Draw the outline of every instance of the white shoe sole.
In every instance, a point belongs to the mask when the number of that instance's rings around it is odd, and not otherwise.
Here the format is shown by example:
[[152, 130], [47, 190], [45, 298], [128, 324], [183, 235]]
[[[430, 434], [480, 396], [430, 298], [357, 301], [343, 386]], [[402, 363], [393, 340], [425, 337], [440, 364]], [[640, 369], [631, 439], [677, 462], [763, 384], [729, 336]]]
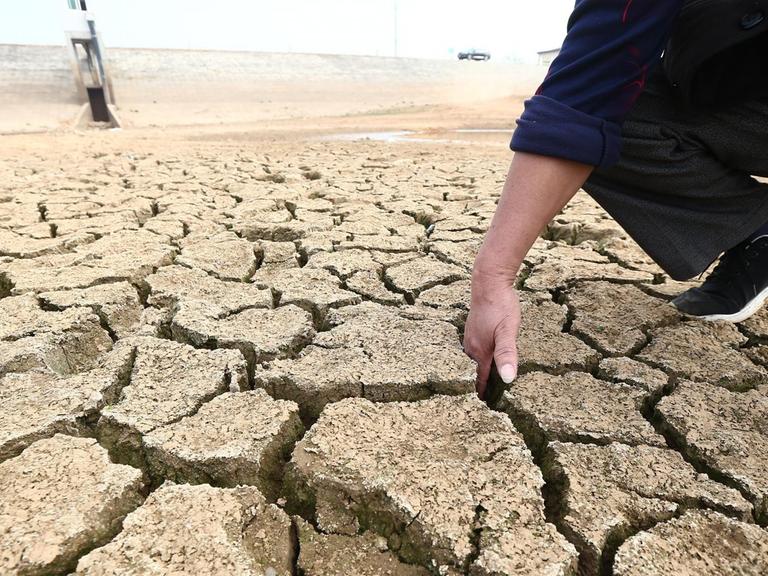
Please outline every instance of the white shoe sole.
[[698, 316], [696, 317], [707, 321], [723, 321], [735, 323], [741, 322], [749, 318], [759, 311], [768, 298], [768, 287], [767, 287], [745, 305], [740, 311], [732, 314], [721, 314]]

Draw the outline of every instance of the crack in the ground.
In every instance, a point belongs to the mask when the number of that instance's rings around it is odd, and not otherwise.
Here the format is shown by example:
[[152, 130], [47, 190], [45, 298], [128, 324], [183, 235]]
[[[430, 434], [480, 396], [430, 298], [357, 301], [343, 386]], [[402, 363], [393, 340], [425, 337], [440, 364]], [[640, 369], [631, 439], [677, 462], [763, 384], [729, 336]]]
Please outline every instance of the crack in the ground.
[[111, 534], [106, 537], [88, 542], [72, 561], [65, 565], [61, 566], [61, 574], [74, 574], [80, 560], [95, 550], [103, 547], [114, 541], [124, 530], [124, 522], [127, 515], [135, 511], [143, 505], [149, 496], [155, 489], [149, 487], [145, 482], [144, 486], [140, 492], [141, 500], [136, 506], [112, 525], [113, 530], [110, 530]]
[[472, 567], [479, 557], [481, 552], [481, 541], [483, 530], [483, 517], [487, 511], [481, 504], [477, 504], [475, 508], [475, 513], [471, 525], [470, 544], [471, 550], [465, 559], [462, 571], [465, 575], [469, 576], [471, 572]]
[[672, 295], [665, 295], [657, 291], [655, 291], [648, 286], [661, 285], [666, 284], [666, 276], [664, 281], [659, 283], [655, 282], [649, 285], [648, 283], [642, 282], [636, 283], [635, 286], [645, 294], [654, 298], [657, 298], [669, 302], [676, 297]]
[[[228, 386], [212, 392], [200, 397], [189, 411], [154, 427], [149, 430], [141, 432], [133, 429], [126, 429], [122, 424], [117, 431], [120, 440], [112, 442], [106, 438], [115, 434], [115, 430], [107, 429], [101, 430], [97, 424], [95, 431], [95, 439], [109, 452], [111, 460], [116, 463], [132, 466], [141, 470], [153, 490], [160, 486], [167, 478], [154, 476], [151, 472], [147, 460], [147, 455], [144, 443], [144, 435], [160, 427], [170, 426], [179, 422], [185, 418], [195, 417], [203, 406], [215, 398], [229, 391]], [[121, 441], [126, 437], [135, 436], [136, 447], [130, 446], [126, 449], [126, 443]], [[222, 385], [228, 385], [226, 373], [222, 379]], [[117, 397], [115, 404], [119, 403], [120, 397]], [[124, 388], [131, 385], [130, 381]]]
[[[665, 438], [670, 448], [683, 455], [686, 460], [698, 470], [705, 473], [710, 477], [724, 484], [735, 487], [727, 478], [717, 478], [719, 473], [715, 470], [710, 470], [704, 465], [697, 466], [697, 458], [689, 458], [686, 454], [690, 449], [684, 445], [685, 437], [676, 438], [673, 430], [664, 430], [666, 425], [662, 420], [656, 408], [661, 399], [671, 394], [674, 388], [673, 384], [676, 380], [675, 376], [669, 374], [670, 370], [666, 370], [663, 366], [654, 366], [663, 370], [668, 376], [668, 384], [661, 390], [647, 396], [643, 404], [639, 409], [645, 418], [652, 423], [655, 430]], [[559, 513], [558, 505], [564, 506], [564, 489], [557, 485], [556, 479], [549, 477], [542, 471], [546, 481], [542, 492], [545, 502], [545, 509], [548, 522], [553, 520], [560, 534], [564, 533], [562, 526], [558, 526], [556, 521]], [[327, 187], [323, 186], [323, 191], [313, 190], [307, 197], [323, 197], [327, 195], [333, 196], [332, 201], [336, 206], [341, 206], [347, 201], [345, 197], [350, 193], [354, 194], [354, 186], [338, 185], [329, 181]], [[427, 208], [424, 212], [413, 210], [397, 208], [386, 212], [393, 214], [406, 214], [427, 230], [436, 223], [439, 229], [439, 213]], [[481, 527], [483, 510], [481, 504], [475, 508], [475, 515], [472, 525], [472, 558], [467, 558], [465, 571], [469, 570], [472, 563], [480, 552]], [[535, 439], [536, 434], [529, 431], [528, 435], [524, 434], [525, 442], [534, 457], [534, 462], [542, 470], [547, 449], [546, 439]], [[197, 175], [196, 171], [184, 171], [189, 177], [180, 180], [178, 167], [169, 162], [169, 170], [163, 174], [169, 177], [169, 182], [166, 186], [172, 193], [171, 188], [178, 184], [179, 195], [182, 191], [182, 187], [192, 186]], [[609, 355], [590, 339], [572, 334], [572, 326], [574, 318], [573, 310], [567, 305], [568, 312], [562, 327], [563, 332], [572, 335], [586, 344], [592, 349], [604, 355]], [[601, 568], [601, 574], [610, 574], [612, 561], [616, 550], [629, 535], [620, 534], [613, 537], [607, 548], [613, 548], [612, 552], [605, 553], [602, 561], [606, 565]], [[423, 183], [418, 177], [410, 176], [398, 182], [412, 182], [416, 185], [423, 185], [429, 190], [430, 200], [423, 202], [428, 206], [434, 200], [437, 204], [439, 194], [437, 186], [450, 186], [449, 182], [442, 183]], [[298, 528], [292, 518], [291, 531], [293, 556], [292, 561], [292, 572], [295, 576], [299, 576], [298, 559], [300, 551], [300, 545], [297, 534]], [[597, 252], [607, 257], [608, 261], [626, 269], [643, 272], [642, 267], [638, 267], [616, 255], [609, 254], [598, 245]], [[376, 192], [389, 193], [398, 192], [396, 183], [390, 186], [388, 182], [382, 181], [381, 174], [371, 175], [372, 186], [376, 188]], [[146, 309], [148, 305], [149, 288], [145, 280], [134, 280], [133, 282], [138, 293], [142, 306]], [[458, 203], [464, 212], [472, 200], [462, 200], [455, 195], [463, 191], [450, 189], [442, 194], [443, 200]], [[0, 274], [0, 297], [5, 297], [10, 295], [14, 287], [5, 274]], [[467, 262], [457, 262], [453, 259], [431, 252], [431, 246], [428, 242], [424, 251], [433, 254], [439, 261], [460, 266], [467, 270]], [[748, 342], [742, 346], [743, 350], [755, 345], [768, 343], [768, 339], [762, 339], [753, 337], [739, 325], [740, 332], [748, 337]], [[114, 342], [117, 338], [109, 326], [105, 315], [99, 309], [94, 309], [102, 326], [110, 335]], [[642, 333], [646, 336], [646, 342], [625, 356], [634, 357], [651, 342], [651, 328], [645, 328]], [[302, 267], [308, 262], [309, 255], [306, 249], [302, 247], [300, 242], [295, 242], [299, 256], [299, 263]], [[390, 283], [385, 281], [383, 267], [380, 272], [380, 279], [385, 289], [394, 294], [404, 295], [404, 291], [398, 290]], [[197, 348], [208, 349], [233, 348], [233, 346], [222, 346], [220, 342], [213, 339], [200, 346], [193, 346]], [[518, 278], [518, 287], [521, 289], [531, 272], [531, 267], [524, 267]], [[210, 199], [217, 192], [214, 187], [211, 192], [206, 190], [203, 194], [206, 208], [215, 208]], [[48, 218], [47, 208], [44, 202], [38, 202], [38, 209], [41, 221], [46, 222]], [[256, 358], [254, 357], [248, 362], [249, 366], [248, 372], [249, 386], [253, 386], [253, 377]], [[617, 284], [634, 284], [648, 294], [650, 289], [643, 282], [631, 281], [616, 281]], [[95, 421], [102, 415], [100, 411], [94, 415], [90, 416], [91, 421], [83, 425], [86, 430], [95, 430]], [[299, 353], [312, 343], [310, 339], [289, 353], [289, 358], [297, 357]], [[297, 205], [291, 201], [286, 201], [285, 209], [290, 212], [292, 218], [296, 219]], [[153, 217], [161, 213], [159, 200], [151, 200], [150, 207]], [[249, 278], [261, 267], [263, 260], [263, 254], [257, 256], [255, 264], [250, 271]], [[169, 322], [167, 332], [161, 337], [190, 344], [189, 340], [176, 338], [171, 334]], [[215, 220], [219, 225], [220, 215], [214, 214], [212, 219], [210, 215], [201, 215], [200, 220]], [[230, 197], [234, 198], [235, 204], [243, 203], [244, 198], [235, 193], [228, 192]], [[131, 180], [123, 175], [122, 180], [125, 188], [131, 188], [134, 184]], [[284, 173], [291, 178], [291, 185], [295, 184], [297, 180], [295, 170]], [[49, 223], [51, 238], [57, 237], [57, 231], [55, 223]], [[275, 308], [280, 302], [281, 296], [278, 292], [272, 291]], [[587, 366], [588, 371], [597, 377], [598, 365], [596, 361], [594, 366]], [[520, 374], [542, 368], [534, 366], [523, 366]], [[189, 233], [189, 226], [186, 222], [182, 222], [182, 233], [185, 238]], [[663, 275], [655, 274], [653, 278], [654, 284], [661, 284], [664, 279]], [[91, 285], [105, 284], [126, 280], [123, 278], [97, 282]], [[275, 170], [273, 181], [285, 180], [285, 176]], [[244, 185], [254, 185], [249, 179], [234, 178]], [[410, 521], [406, 518], [407, 523], [405, 529], [411, 526], [419, 516], [418, 512]], [[311, 311], [316, 328], [319, 320], [313, 306]], [[361, 294], [364, 301], [378, 302], [375, 298]], [[472, 186], [484, 184], [486, 175], [476, 177], [481, 179], [476, 185], [469, 181]], [[414, 304], [417, 300], [417, 293], [412, 293], [409, 304]], [[227, 384], [231, 384], [232, 374], [227, 371], [225, 377]], [[380, 208], [385, 209], [386, 202], [377, 200], [375, 204]], [[575, 241], [582, 232], [582, 229], [577, 229], [572, 236]], [[562, 370], [550, 370], [550, 372], [560, 374], [573, 368], [566, 368]], [[306, 175], [308, 171], [304, 170], [299, 176], [303, 174], [305, 178], [298, 178], [299, 183], [304, 180], [309, 180]], [[260, 306], [249, 306], [231, 313], [236, 313], [251, 308], [260, 308]], [[86, 189], [72, 185], [71, 190], [81, 192]], [[453, 281], [436, 283], [429, 287], [440, 285], [449, 285]], [[512, 419], [517, 427], [522, 417], [518, 416]], [[345, 278], [340, 277], [343, 287], [349, 290]], [[456, 186], [469, 186], [463, 178]], [[476, 213], [481, 214], [487, 209], [478, 206]], [[427, 383], [430, 394], [435, 392], [431, 383]], [[223, 222], [226, 228], [232, 229], [232, 223]], [[340, 215], [335, 224], [339, 224], [345, 219]], [[578, 540], [578, 536], [572, 535], [568, 539], [572, 541]], [[469, 228], [477, 233], [483, 232], [478, 228]], [[281, 480], [285, 479], [286, 473], [280, 472]], [[118, 396], [127, 383], [119, 387]], [[163, 189], [163, 183], [158, 183], [156, 188]], [[129, 384], [132, 367], [128, 371], [128, 382]], [[332, 240], [333, 246], [338, 245], [338, 240]], [[561, 293], [571, 285], [566, 283], [566, 288], [560, 289]], [[204, 400], [197, 409], [195, 413], [205, 404]], [[446, 174], [450, 178], [450, 171], [440, 171]], [[405, 194], [396, 200], [407, 199]], [[556, 292], [551, 297], [557, 302]], [[208, 271], [211, 276], [218, 277], [215, 273]], [[643, 362], [649, 366], [653, 366], [652, 362]], [[136, 172], [136, 165], [132, 165], [131, 169]], [[265, 358], [260, 360], [268, 362], [272, 359]], [[134, 183], [139, 188], [139, 178]], [[95, 185], [92, 188], [94, 192], [99, 188]], [[131, 364], [135, 361], [135, 349], [133, 349], [134, 357]], [[178, 239], [173, 242], [178, 247]], [[410, 204], [397, 204], [401, 206], [406, 205], [410, 207]], [[390, 233], [395, 232], [390, 226]], [[97, 239], [103, 235], [93, 236]], [[270, 189], [278, 189], [273, 185]], [[648, 527], [638, 528], [639, 531]], [[239, 166], [234, 171], [241, 170]], [[93, 184], [99, 184], [95, 179]], [[272, 171], [267, 169], [267, 174]], [[457, 198], [454, 202], [451, 198]], [[393, 304], [385, 302], [382, 304]], [[542, 437], [545, 435], [540, 431]]]
[[415, 305], [415, 299], [414, 295], [407, 291], [399, 289], [386, 275], [386, 268], [382, 272], [381, 279], [385, 288], [390, 292], [397, 294], [402, 295], [408, 305]]
[[[525, 443], [533, 457], [533, 461], [541, 471], [545, 481], [542, 492], [545, 504], [545, 516], [548, 522], [552, 523], [565, 538], [579, 550], [579, 573], [612, 576], [614, 557], [621, 545], [636, 534], [672, 518], [650, 519], [628, 528], [614, 528], [610, 533], [602, 550], [598, 566], [590, 566], [584, 552], [588, 546], [580, 536], [562, 522], [568, 510], [567, 497], [569, 482], [567, 476], [559, 469], [545, 433], [531, 414], [509, 406], [507, 412], [501, 412], [508, 415], [516, 428], [522, 435]], [[644, 397], [640, 412], [666, 441], [670, 449], [677, 452], [700, 473], [704, 473], [712, 480], [738, 490], [736, 484], [711, 468], [689, 457], [676, 438], [666, 428], [656, 409], [659, 402], [674, 391], [676, 380], [674, 376], [669, 376], [668, 384], [661, 389]], [[679, 516], [689, 509], [715, 509], [728, 515], [728, 510], [711, 506], [697, 499], [674, 501], [667, 499], [678, 507], [673, 517]], [[602, 444], [585, 438], [575, 437], [562, 440], [573, 443], [597, 445]], [[747, 501], [752, 501], [743, 490], [739, 490]], [[497, 402], [492, 408], [500, 410]]]
[[297, 522], [294, 517], [290, 516], [291, 527], [290, 530], [290, 541], [292, 553], [291, 558], [291, 576], [304, 576], [304, 572], [300, 569], [299, 560], [301, 553], [301, 543], [299, 535], [299, 530]]
[[[246, 361], [248, 384], [250, 390], [254, 388], [256, 366], [278, 359], [297, 359], [303, 350], [313, 343], [314, 337], [306, 338], [302, 336], [295, 336], [285, 348], [273, 354], [268, 354], [256, 349], [245, 341], [223, 345], [216, 336], [208, 335], [204, 341], [189, 337], [185, 329], [177, 325], [174, 321], [179, 308], [179, 302], [174, 302], [170, 309], [162, 308], [155, 308], [160, 311], [168, 310], [167, 319], [160, 328], [165, 330], [155, 335], [159, 338], [187, 345], [200, 350], [208, 350], [227, 349], [240, 351]], [[276, 308], [266, 308], [258, 304], [247, 304], [216, 317], [215, 320], [222, 320], [248, 310], [272, 310]], [[315, 328], [315, 332], [319, 333], [321, 330]], [[145, 309], [154, 308], [146, 305]]]
[[[443, 263], [452, 265], [460, 267], [468, 272], [471, 272], [471, 266], [468, 266], [466, 262], [455, 260], [441, 253], [433, 251], [431, 241], [426, 241], [424, 244], [424, 253], [433, 255], [436, 259]], [[455, 242], [455, 244], [459, 244], [462, 242]]]
[[549, 456], [546, 440], [535, 425], [531, 426], [528, 418], [523, 414], [518, 418], [500, 410], [498, 405], [491, 405], [490, 408], [510, 418], [514, 426], [522, 436], [524, 442], [532, 457], [533, 462], [540, 471], [544, 480], [541, 493], [544, 504], [544, 513], [546, 521], [553, 525], [559, 533], [579, 551], [579, 558], [577, 562], [577, 572], [581, 574], [581, 551], [584, 547], [576, 536], [561, 522], [565, 515], [565, 495], [567, 491], [567, 478], [561, 478], [549, 473], [546, 461]]
[[665, 283], [666, 275], [662, 272], [649, 272], [641, 267], [635, 266], [623, 260], [615, 254], [610, 252], [602, 245], [598, 244], [596, 251], [599, 254], [607, 258], [610, 262], [628, 270], [646, 273], [651, 273], [653, 276], [651, 284], [654, 285], [659, 285]]
[[631, 538], [641, 533], [652, 529], [659, 525], [680, 517], [686, 512], [691, 509], [701, 509], [701, 507], [693, 507], [687, 508], [676, 502], [677, 506], [676, 510], [667, 517], [639, 522], [633, 526], [622, 529], [615, 527], [610, 530], [608, 534], [599, 559], [598, 576], [614, 576], [614, 570], [615, 558], [618, 551], [625, 542]]
[[15, 285], [10, 279], [7, 274], [7, 273], [0, 271], [0, 299], [8, 297], [12, 295]]
[[708, 464], [702, 456], [696, 455], [697, 450], [688, 444], [687, 439], [664, 420], [663, 415], [656, 409], [657, 401], [653, 406], [653, 412], [649, 420], [659, 434], [664, 437], [669, 447], [679, 453], [685, 461], [689, 464], [698, 472], [705, 475], [713, 481], [738, 491], [746, 501], [752, 505], [752, 516], [755, 523], [764, 527], [768, 527], [768, 516], [761, 516], [754, 502], [754, 495], [732, 477]]
[[755, 333], [748, 329], [741, 323], [734, 324], [734, 325], [741, 335], [746, 338], [746, 342], [738, 347], [741, 349], [745, 349], [768, 344], [768, 337]]
[[37, 204], [40, 220], [42, 222], [47, 222], [48, 212], [47, 205], [46, 207], [45, 202], [42, 201]]

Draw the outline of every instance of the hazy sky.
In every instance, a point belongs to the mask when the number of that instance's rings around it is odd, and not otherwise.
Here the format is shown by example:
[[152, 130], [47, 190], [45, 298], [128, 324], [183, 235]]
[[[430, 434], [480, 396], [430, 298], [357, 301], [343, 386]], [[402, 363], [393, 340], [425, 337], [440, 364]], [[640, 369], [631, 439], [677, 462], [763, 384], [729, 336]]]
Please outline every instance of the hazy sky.
[[[107, 47], [201, 48], [206, 49], [311, 52], [382, 55], [395, 55], [395, 36], [399, 56], [438, 58], [455, 57], [456, 52], [474, 47], [490, 50], [497, 59], [533, 60], [537, 51], [558, 47], [562, 41], [568, 16], [575, 0], [191, 0], [87, 0], [88, 7], [95, 13], [97, 26]], [[67, 7], [67, 0], [21, 0], [15, 2], [5, 1], [0, 22], [0, 43], [63, 44], [62, 13]]]

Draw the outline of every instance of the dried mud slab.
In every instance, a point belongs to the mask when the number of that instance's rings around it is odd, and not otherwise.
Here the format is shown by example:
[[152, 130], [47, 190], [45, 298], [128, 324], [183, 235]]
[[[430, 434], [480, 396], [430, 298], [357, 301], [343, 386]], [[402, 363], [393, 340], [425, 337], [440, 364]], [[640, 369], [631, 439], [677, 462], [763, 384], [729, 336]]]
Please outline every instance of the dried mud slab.
[[173, 318], [171, 328], [174, 339], [194, 345], [215, 348], [229, 348], [239, 350], [246, 358], [251, 368], [257, 363], [279, 358], [292, 357], [311, 341], [315, 334], [312, 315], [308, 312], [294, 305], [281, 306], [275, 309], [265, 309], [251, 308], [220, 318], [208, 316], [209, 308], [203, 303], [194, 303], [189, 305], [183, 305]]
[[598, 241], [602, 244], [612, 239], [628, 237], [625, 231], [589, 196], [584, 192], [580, 190], [546, 228], [546, 235], [549, 239], [562, 241], [568, 244], [574, 245], [590, 240]]
[[660, 524], [645, 532], [635, 535], [622, 545], [617, 553], [613, 572], [615, 576], [666, 576], [672, 574], [682, 576], [760, 576], [768, 573], [768, 532], [754, 525], [736, 521], [713, 511], [689, 511], [680, 517]]
[[258, 263], [256, 245], [246, 240], [240, 238], [232, 232], [224, 232], [213, 236], [200, 238], [190, 242], [185, 242], [179, 256], [175, 259], [175, 263], [192, 268], [199, 269], [223, 280], [229, 280], [244, 281], [249, 279], [255, 271]]
[[90, 311], [80, 310], [53, 311], [43, 309], [38, 302], [37, 298], [30, 294], [19, 296], [12, 296], [0, 299], [0, 341], [12, 341], [31, 336], [43, 334], [64, 332], [76, 324], [92, 318]]
[[475, 240], [470, 240], [462, 242], [439, 241], [431, 242], [428, 244], [429, 253], [433, 254], [442, 261], [453, 264], [462, 268], [468, 273], [470, 273], [475, 259], [482, 243], [482, 238], [480, 236]]
[[405, 298], [403, 294], [397, 293], [390, 290], [386, 287], [379, 273], [372, 271], [361, 271], [354, 274], [346, 280], [346, 285], [348, 289], [359, 294], [365, 299], [379, 304], [386, 305], [400, 306], [405, 304]]
[[272, 294], [268, 289], [251, 284], [236, 282], [225, 282], [210, 276], [201, 270], [191, 269], [181, 266], [169, 266], [148, 277], [147, 281], [150, 291], [148, 302], [152, 306], [171, 309], [186, 305], [202, 304], [208, 317], [218, 318], [250, 308], [271, 308], [273, 301]]
[[620, 442], [631, 445], [645, 444], [665, 447], [666, 443], [641, 414], [640, 409], [647, 396], [642, 390], [627, 385], [605, 382], [585, 373], [573, 372], [558, 376], [537, 372], [520, 376], [502, 398], [500, 408], [509, 414], [519, 429], [540, 449], [553, 440], [605, 444], [612, 442]]
[[468, 311], [470, 303], [471, 280], [461, 280], [447, 285], [439, 285], [426, 290], [419, 295], [418, 299], [418, 303], [424, 305], [437, 308], [453, 308]]
[[149, 337], [138, 337], [123, 341], [120, 345], [130, 347], [135, 356], [128, 384], [122, 389], [116, 402], [103, 409], [96, 429], [101, 439], [128, 463], [140, 463], [141, 437], [160, 426], [172, 423], [194, 413], [206, 402], [227, 391], [244, 389], [247, 383], [244, 358], [234, 350], [197, 350], [185, 344]]
[[[308, 258], [319, 252], [333, 252], [338, 244], [350, 238], [351, 237], [347, 234], [337, 230], [322, 232], [316, 232], [308, 234], [302, 238], [295, 241], [295, 246], [299, 248], [300, 252]], [[261, 244], [265, 244], [262, 240]]]
[[429, 576], [429, 571], [422, 567], [404, 564], [389, 550], [385, 539], [368, 532], [360, 536], [347, 536], [335, 534], [324, 534], [316, 532], [311, 525], [299, 518], [296, 518], [300, 549], [298, 561], [298, 571], [305, 576]]
[[359, 250], [345, 250], [337, 252], [331, 251], [325, 251], [317, 252], [310, 256], [304, 268], [307, 269], [325, 269], [341, 279], [346, 279], [358, 272], [371, 272], [378, 273], [383, 270], [383, 266], [375, 257], [375, 252]]
[[663, 399], [657, 407], [664, 427], [671, 433], [689, 457], [715, 471], [748, 496], [755, 506], [756, 515], [768, 523], [768, 417], [768, 397], [756, 390], [737, 393], [705, 383], [683, 382], [670, 396]]
[[573, 247], [554, 243], [549, 249], [535, 251], [529, 254], [528, 260], [532, 267], [530, 274], [525, 280], [525, 289], [536, 291], [550, 291], [583, 281], [636, 282], [653, 282], [653, 275], [649, 273], [622, 267], [617, 264], [610, 262], [608, 258], [593, 250], [586, 244]]
[[154, 477], [192, 484], [209, 483], [227, 487], [242, 485], [256, 485], [266, 496], [275, 496], [280, 482], [280, 474], [294, 444], [304, 430], [298, 415], [298, 406], [292, 402], [272, 399], [264, 390], [251, 391], [223, 394], [204, 404], [196, 414], [183, 418], [177, 422], [157, 428], [143, 437], [150, 472]]
[[518, 339], [518, 349], [520, 372], [527, 372], [538, 370], [559, 374], [574, 370], [581, 371], [589, 371], [596, 367], [601, 357], [599, 353], [575, 337], [563, 332], [567, 317], [566, 306], [556, 304], [549, 300], [545, 300], [529, 293], [521, 293], [522, 322]]
[[493, 412], [473, 395], [457, 397], [441, 396], [415, 403], [375, 403], [362, 399], [349, 399], [328, 406], [314, 426], [297, 445], [290, 463], [288, 486], [295, 502], [303, 503], [305, 513], [315, 518], [321, 531], [351, 536], [362, 530], [372, 530], [387, 538], [391, 549], [406, 561], [432, 567], [435, 571], [466, 570], [475, 575], [522, 574], [575, 574], [576, 551], [544, 518], [540, 489], [544, 482], [521, 438], [505, 415]]
[[632, 447], [616, 443], [605, 446], [554, 442], [550, 446], [543, 465], [549, 483], [558, 493], [559, 527], [580, 550], [580, 572], [586, 575], [596, 575], [610, 562], [617, 547], [628, 537], [661, 521], [668, 520], [688, 508], [712, 508], [747, 522], [751, 516], [751, 505], [735, 490], [724, 486], [697, 472], [676, 451], [648, 446]]
[[670, 281], [664, 274], [662, 269], [639, 247], [639, 245], [628, 237], [623, 238], [615, 237], [599, 242], [601, 253], [609, 257], [609, 259], [625, 267], [653, 274], [655, 281], [664, 280]]
[[413, 302], [418, 294], [428, 289], [441, 284], [447, 284], [468, 278], [467, 272], [462, 268], [441, 261], [432, 255], [421, 258], [417, 258], [404, 263], [389, 267], [385, 270], [384, 281], [398, 291], [404, 294], [408, 301]]
[[62, 219], [49, 220], [47, 224], [55, 229], [58, 237], [59, 232], [64, 237], [73, 234], [86, 232], [95, 236], [101, 237], [119, 232], [130, 232], [139, 230], [139, 223], [133, 214], [128, 214], [124, 213], [115, 215], [99, 215]]
[[294, 268], [299, 268], [298, 255], [296, 249], [296, 245], [292, 242], [274, 242], [263, 240], [257, 243], [263, 255], [261, 264], [259, 269], [263, 271]]
[[669, 378], [664, 372], [632, 359], [624, 357], [606, 358], [599, 363], [598, 377], [613, 382], [619, 382], [642, 389], [653, 398], [659, 397], [669, 383]]
[[119, 530], [123, 517], [142, 503], [141, 471], [129, 467], [111, 463], [107, 453], [94, 439], [78, 438], [57, 434], [53, 438], [37, 441], [20, 455], [0, 464], [0, 571], [4, 574], [66, 574], [71, 572], [78, 557], [85, 552], [110, 540]]
[[388, 252], [418, 252], [421, 246], [419, 238], [411, 236], [385, 235], [357, 235], [351, 240], [344, 240], [338, 244], [337, 249], [342, 250], [352, 249], [369, 250]]
[[442, 322], [451, 324], [462, 330], [468, 312], [455, 308], [434, 308], [429, 306], [419, 305], [418, 302], [414, 305], [402, 306], [396, 312], [403, 318], [422, 321]]
[[[743, 349], [744, 354], [753, 362], [758, 365], [768, 368], [768, 345], [762, 344], [763, 345], [751, 346]], [[766, 385], [762, 385], [758, 388], [767, 389]]]
[[757, 366], [735, 348], [746, 341], [733, 324], [701, 322], [684, 322], [674, 326], [656, 329], [651, 332], [651, 343], [636, 357], [679, 378], [709, 382], [733, 390], [744, 390], [768, 383], [768, 373], [763, 367]]
[[627, 356], [639, 350], [648, 340], [648, 329], [671, 324], [678, 319], [679, 315], [669, 303], [649, 296], [635, 286], [614, 284], [606, 282], [590, 282], [580, 284], [568, 290], [566, 294], [566, 300], [573, 317], [571, 332], [589, 342], [604, 354], [611, 356]]
[[335, 223], [334, 218], [330, 215], [317, 212], [313, 213], [306, 211], [294, 218], [288, 210], [283, 211], [259, 212], [252, 212], [243, 217], [236, 217], [232, 228], [237, 234], [250, 241], [264, 240], [281, 242], [297, 240], [313, 233], [333, 230]]
[[83, 232], [62, 237], [52, 238], [33, 238], [27, 235], [22, 235], [6, 229], [0, 229], [0, 255], [18, 258], [34, 258], [40, 256], [65, 253], [71, 251], [78, 246], [92, 242], [97, 238], [93, 235]]
[[108, 544], [89, 553], [78, 562], [75, 574], [93, 576], [192, 574], [202, 576], [220, 576], [224, 574], [235, 576], [290, 576], [292, 551], [290, 519], [279, 508], [266, 502], [255, 487], [242, 487], [227, 489], [204, 486], [175, 485], [166, 483], [148, 497], [144, 504], [125, 519], [121, 533]]
[[98, 317], [89, 310], [80, 309], [61, 312], [60, 319], [65, 321], [55, 327], [41, 330], [29, 336], [0, 341], [0, 375], [12, 372], [23, 372], [33, 370], [54, 372], [61, 375], [73, 374], [93, 368], [101, 355], [112, 349], [113, 343], [108, 333], [101, 327]]
[[143, 308], [135, 287], [126, 282], [97, 285], [89, 288], [52, 292], [45, 292], [38, 295], [45, 308], [61, 310], [76, 307], [87, 307], [97, 314], [103, 323], [118, 338], [129, 336], [133, 333], [139, 324]]
[[116, 400], [119, 390], [126, 382], [133, 360], [131, 349], [120, 347], [101, 358], [98, 367], [86, 372], [65, 376], [49, 372], [35, 371], [7, 374], [0, 379], [0, 461], [16, 455], [36, 440], [49, 437], [58, 432], [74, 434], [84, 433], [89, 423], [105, 405]]
[[293, 304], [312, 313], [317, 323], [321, 324], [329, 309], [357, 304], [362, 301], [360, 295], [344, 289], [340, 279], [324, 269], [310, 269], [305, 267], [300, 269], [292, 269], [272, 271], [258, 271], [254, 276], [253, 281], [257, 286], [271, 289], [277, 296], [277, 300], [281, 306]]
[[274, 358], [292, 355], [313, 338], [314, 332], [311, 314], [291, 304], [272, 310], [273, 298], [271, 290], [265, 287], [235, 282], [226, 282], [213, 278], [202, 272], [174, 266], [162, 270], [147, 279], [152, 292], [149, 298], [150, 304], [170, 310], [170, 329], [175, 339], [196, 346], [234, 348], [240, 350], [251, 364]]
[[343, 221], [338, 227], [338, 229], [350, 234], [362, 236], [371, 235], [388, 235], [393, 233], [403, 236], [411, 236], [418, 237], [423, 234], [424, 230], [423, 226], [417, 225], [411, 217], [401, 213], [387, 212], [372, 206], [364, 203], [361, 208], [346, 214]]
[[149, 220], [142, 228], [142, 229], [170, 239], [176, 241], [182, 239], [189, 230], [188, 224], [170, 214], [163, 214]]
[[90, 244], [79, 246], [71, 254], [43, 256], [31, 259], [19, 259], [0, 265], [0, 271], [13, 286], [12, 293], [19, 294], [30, 292], [43, 292], [87, 287], [99, 284], [124, 280], [136, 285], [159, 267], [171, 264], [177, 249], [168, 243], [166, 238], [146, 231], [136, 230], [117, 232], [106, 236]]
[[476, 373], [475, 364], [461, 350], [456, 327], [444, 322], [406, 319], [388, 308], [370, 304], [343, 308], [329, 320], [337, 325], [328, 331], [319, 333], [311, 345], [304, 349], [295, 360], [279, 360], [271, 363], [269, 370], [257, 370], [254, 381], [256, 385], [267, 389], [273, 397], [290, 399], [298, 403], [303, 417], [316, 417], [326, 404], [350, 397], [364, 397], [374, 401], [419, 400], [436, 393], [463, 394], [473, 390]]

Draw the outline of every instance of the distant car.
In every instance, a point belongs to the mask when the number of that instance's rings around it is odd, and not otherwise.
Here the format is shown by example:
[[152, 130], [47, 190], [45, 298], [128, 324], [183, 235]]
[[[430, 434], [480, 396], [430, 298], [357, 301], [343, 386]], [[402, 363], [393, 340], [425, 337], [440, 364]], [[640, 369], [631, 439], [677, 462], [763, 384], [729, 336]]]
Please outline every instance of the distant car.
[[483, 61], [490, 60], [491, 56], [489, 52], [475, 50], [471, 50], [466, 52], [461, 52], [457, 55], [459, 60], [470, 60]]

